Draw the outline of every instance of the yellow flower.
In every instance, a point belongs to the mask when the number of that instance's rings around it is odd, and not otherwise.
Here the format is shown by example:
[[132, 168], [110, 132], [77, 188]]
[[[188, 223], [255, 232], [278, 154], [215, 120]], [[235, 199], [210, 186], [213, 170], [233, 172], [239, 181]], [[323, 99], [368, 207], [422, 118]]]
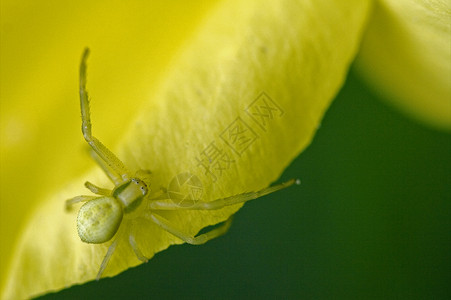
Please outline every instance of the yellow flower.
[[357, 59], [359, 69], [377, 90], [388, 95], [388, 99], [395, 105], [410, 115], [434, 127], [451, 131], [451, 29], [450, 25], [451, 13], [451, 6], [449, 1], [399, 0], [382, 0], [376, 2], [370, 22], [362, 42], [362, 46]]
[[[441, 128], [449, 129], [451, 117], [449, 96], [450, 52], [443, 49], [449, 34], [443, 24], [449, 15], [449, 7], [443, 4], [411, 8], [418, 18], [407, 18], [404, 10], [409, 4], [382, 0], [373, 11], [371, 1], [232, 1], [207, 4], [177, 1], [166, 3], [89, 1], [61, 2], [32, 1], [25, 3], [1, 1], [1, 203], [0, 222], [1, 245], [2, 285], [2, 298], [9, 299], [33, 297], [94, 279], [108, 245], [90, 245], [82, 243], [76, 233], [75, 214], [64, 211], [64, 200], [87, 192], [82, 183], [88, 180], [100, 186], [112, 187], [107, 179], [88, 157], [80, 130], [78, 95], [78, 63], [83, 48], [88, 45], [93, 52], [89, 62], [88, 87], [92, 101], [93, 133], [113, 150], [131, 170], [149, 169], [153, 171], [152, 188], [167, 187], [173, 178], [186, 172], [194, 173], [202, 183], [206, 199], [213, 199], [262, 188], [276, 180], [290, 163], [311, 141], [328, 107], [342, 85], [363, 38], [363, 49], [359, 56], [359, 67], [375, 82], [398, 96], [393, 98], [413, 114]], [[173, 222], [193, 235], [206, 226], [222, 222], [239, 209], [239, 205], [212, 212], [177, 211], [166, 216]], [[160, 229], [143, 221], [135, 237], [147, 258], [181, 241]], [[140, 263], [129, 247], [121, 243], [104, 274], [111, 277]], [[225, 166], [212, 172], [208, 166], [210, 152], [221, 153]], [[242, 128], [247, 132], [238, 144], [231, 133]], [[386, 8], [390, 8], [390, 20], [403, 26], [397, 27], [386, 21]], [[407, 58], [397, 67], [394, 63], [395, 57]], [[385, 44], [382, 38], [384, 34], [392, 37]], [[400, 41], [397, 37], [408, 39], [410, 44]]]

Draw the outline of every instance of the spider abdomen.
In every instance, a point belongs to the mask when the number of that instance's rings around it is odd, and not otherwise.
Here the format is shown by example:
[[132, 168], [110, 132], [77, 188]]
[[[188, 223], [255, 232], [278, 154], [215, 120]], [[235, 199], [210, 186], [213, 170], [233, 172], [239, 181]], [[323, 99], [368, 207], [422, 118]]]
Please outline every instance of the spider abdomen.
[[85, 203], [80, 209], [77, 218], [77, 224], [78, 234], [82, 241], [88, 243], [93, 243], [97, 244], [106, 242], [112, 238], [117, 231], [121, 223], [123, 215], [123, 210], [122, 205], [118, 200], [113, 197], [101, 197]]

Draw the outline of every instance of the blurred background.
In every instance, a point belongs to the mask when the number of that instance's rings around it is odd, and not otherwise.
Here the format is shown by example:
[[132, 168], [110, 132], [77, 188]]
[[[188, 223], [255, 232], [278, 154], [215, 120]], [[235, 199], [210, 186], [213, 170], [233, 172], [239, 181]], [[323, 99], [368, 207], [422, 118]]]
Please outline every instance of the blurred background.
[[255, 298], [324, 299], [449, 299], [451, 294], [451, 135], [423, 127], [389, 107], [351, 71], [346, 83], [328, 111], [311, 145], [287, 169], [281, 179], [300, 178], [303, 184], [246, 204], [235, 216], [233, 225], [227, 234], [202, 246], [174, 246], [158, 254], [146, 264], [129, 270], [115, 277], [70, 288], [39, 299], [158, 298], [234, 299]]

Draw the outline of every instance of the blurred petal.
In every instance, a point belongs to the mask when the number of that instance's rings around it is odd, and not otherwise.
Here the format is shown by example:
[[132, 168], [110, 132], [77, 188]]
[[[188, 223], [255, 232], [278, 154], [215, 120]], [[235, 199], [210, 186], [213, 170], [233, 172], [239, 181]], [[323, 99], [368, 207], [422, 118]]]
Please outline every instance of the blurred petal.
[[426, 1], [422, 0], [379, 0], [376, 5], [357, 60], [359, 69], [377, 89], [388, 94], [390, 101], [411, 116], [437, 128], [451, 130], [451, 1], [441, 0]]
[[[348, 68], [356, 53], [369, 9], [369, 1], [266, 1], [226, 1], [214, 11], [191, 42], [170, 67], [159, 89], [148, 98], [131, 128], [127, 129], [119, 147], [118, 155], [131, 170], [150, 169], [153, 173], [152, 188], [156, 191], [178, 175], [188, 172], [197, 176], [203, 187], [204, 199], [209, 200], [265, 187], [278, 178], [284, 169], [310, 142], [320, 123], [324, 113], [344, 81]], [[45, 199], [30, 219], [18, 245], [3, 296], [7, 298], [22, 298], [42, 294], [94, 279], [109, 243], [102, 245], [87, 245], [79, 240], [75, 227], [75, 213], [67, 214], [63, 208], [65, 199], [86, 193], [82, 182], [89, 180], [101, 186], [112, 186], [97, 169], [73, 181], [71, 185]], [[216, 211], [204, 212], [181, 211], [164, 214], [172, 223], [192, 234], [209, 225], [224, 221], [241, 206], [237, 205]], [[181, 241], [147, 221], [141, 220], [135, 239], [144, 255], [150, 258], [157, 252]], [[140, 263], [125, 240], [121, 241], [105, 272], [105, 276], [112, 276]], [[93, 114], [93, 131], [104, 121]], [[90, 63], [94, 61], [101, 50], [93, 49]], [[94, 95], [96, 86], [88, 80], [88, 88]], [[122, 124], [122, 119], [118, 113], [114, 121]], [[120, 90], [123, 85], [114, 85], [111, 90]], [[96, 105], [96, 98], [92, 96], [92, 107]], [[122, 106], [127, 106], [129, 101], [123, 101]], [[88, 66], [89, 74], [95, 73]]]

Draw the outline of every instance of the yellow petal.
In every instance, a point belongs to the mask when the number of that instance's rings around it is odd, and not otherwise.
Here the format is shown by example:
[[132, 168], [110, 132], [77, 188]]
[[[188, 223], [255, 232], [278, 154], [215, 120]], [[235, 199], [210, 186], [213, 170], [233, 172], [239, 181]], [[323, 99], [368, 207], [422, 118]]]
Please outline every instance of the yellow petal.
[[451, 33], [450, 29], [451, 11], [450, 1], [436, 0], [432, 1], [416, 0], [379, 0], [376, 5], [357, 60], [359, 69], [377, 89], [388, 95], [391, 102], [411, 116], [420, 120], [434, 127], [451, 130]]
[[[369, 8], [369, 1], [302, 2], [293, 0], [269, 1], [224, 1], [209, 17], [187, 47], [169, 68], [159, 89], [148, 97], [134, 123], [125, 133], [119, 144], [118, 155], [131, 170], [150, 169], [153, 173], [153, 189], [168, 185], [177, 175], [189, 172], [197, 176], [202, 184], [205, 199], [209, 200], [265, 187], [277, 178], [294, 157], [308, 145], [320, 123], [325, 111], [344, 80], [350, 63], [355, 55]], [[64, 211], [64, 199], [86, 193], [82, 182], [89, 180], [101, 186], [111, 186], [97, 167], [43, 201], [28, 222], [17, 248], [3, 296], [7, 298], [21, 298], [37, 295], [94, 279], [108, 245], [90, 245], [82, 243], [77, 236], [75, 225], [75, 212], [69, 214]], [[215, 211], [205, 212], [182, 211], [164, 214], [171, 222], [193, 235], [204, 227], [225, 220], [238, 209], [239, 205]], [[181, 241], [147, 221], [140, 220], [138, 224], [136, 239], [145, 256], [152, 257], [155, 253]], [[111, 276], [140, 263], [125, 240], [121, 241], [104, 275]], [[92, 95], [93, 131], [96, 135], [97, 124], [108, 121], [95, 116], [98, 95], [95, 83], [88, 80], [88, 88]], [[92, 64], [103, 54], [93, 47]], [[112, 117], [116, 123], [125, 122], [119, 113]], [[113, 85], [109, 89], [120, 90], [123, 85]], [[128, 100], [120, 104], [123, 108], [129, 104]], [[87, 68], [94, 78], [95, 70]]]
[[[90, 93], [96, 99], [93, 110], [94, 132], [108, 145], [116, 145], [138, 108], [158, 81], [164, 69], [177, 50], [197, 26], [202, 17], [212, 6], [213, 2], [206, 5], [204, 1], [143, 1], [137, 0], [122, 2], [80, 0], [76, 2], [60, 1], [7, 1], [1, 1], [0, 66], [0, 160], [0, 234], [2, 238], [0, 245], [0, 282], [4, 283], [7, 276], [7, 267], [14, 251], [14, 245], [26, 221], [40, 202], [94, 165], [87, 154], [85, 142], [80, 137], [80, 116], [78, 94], [78, 65], [82, 48], [89, 46], [96, 50], [90, 63], [89, 83], [96, 87]], [[114, 90], [113, 85], [122, 87]]]

